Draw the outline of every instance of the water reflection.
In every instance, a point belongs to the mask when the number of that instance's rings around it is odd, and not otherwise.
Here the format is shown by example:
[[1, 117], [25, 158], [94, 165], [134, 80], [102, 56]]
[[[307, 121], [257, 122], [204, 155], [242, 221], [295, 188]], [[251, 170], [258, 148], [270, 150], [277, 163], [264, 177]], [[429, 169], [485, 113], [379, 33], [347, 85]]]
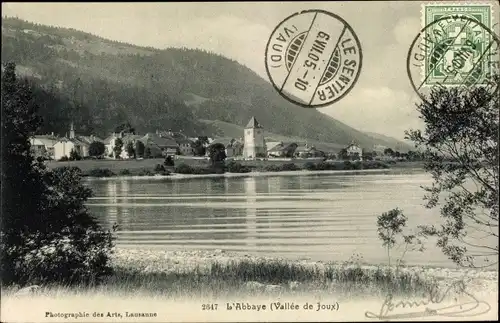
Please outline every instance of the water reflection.
[[118, 202], [117, 195], [117, 182], [113, 181], [109, 181], [107, 184], [107, 196], [109, 200], [109, 204], [106, 208], [107, 218], [106, 216], [107, 228], [111, 227], [114, 223], [118, 223], [117, 218], [118, 211], [117, 200]]
[[[291, 176], [173, 180], [148, 179], [96, 181], [89, 182], [96, 195], [87, 205], [103, 224], [110, 225], [116, 222], [120, 225], [117, 244], [144, 246], [160, 245], [166, 249], [222, 249], [267, 255], [308, 257], [321, 260], [347, 260], [355, 252], [361, 253], [367, 262], [380, 263], [386, 262], [386, 254], [378, 238], [376, 228], [376, 216], [394, 207], [403, 209], [412, 225], [428, 223], [434, 218], [439, 218], [439, 210], [427, 210], [421, 206], [423, 192], [419, 186], [431, 180], [421, 174], [363, 175], [336, 175], [323, 174], [311, 176]], [[429, 245], [425, 256], [409, 253], [406, 260], [410, 264], [440, 264], [448, 262], [438, 249]]]
[[246, 243], [249, 246], [256, 246], [257, 225], [257, 206], [256, 204], [257, 200], [256, 181], [254, 177], [248, 177], [250, 178], [245, 178], [244, 183], [246, 199], [246, 220], [247, 228], [246, 232], [247, 236]]
[[[121, 226], [122, 225], [128, 225], [130, 222], [130, 210], [135, 211], [135, 207], [133, 206], [131, 207], [124, 207], [120, 208], [120, 212], [117, 216], [120, 221]], [[128, 198], [130, 187], [129, 181], [128, 180], [124, 180], [120, 182], [120, 193], [121, 199], [123, 204], [128, 205], [129, 200]]]

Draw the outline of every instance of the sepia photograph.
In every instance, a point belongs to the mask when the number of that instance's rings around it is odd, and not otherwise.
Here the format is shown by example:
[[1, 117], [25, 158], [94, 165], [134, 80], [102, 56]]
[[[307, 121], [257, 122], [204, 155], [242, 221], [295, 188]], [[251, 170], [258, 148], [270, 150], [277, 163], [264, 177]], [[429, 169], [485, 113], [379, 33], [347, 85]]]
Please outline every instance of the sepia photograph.
[[372, 1], [220, 2], [143, 2], [2, 3], [1, 101], [0, 322], [272, 322], [447, 321], [498, 321], [500, 42], [500, 3], [496, 0], [460, 1]]

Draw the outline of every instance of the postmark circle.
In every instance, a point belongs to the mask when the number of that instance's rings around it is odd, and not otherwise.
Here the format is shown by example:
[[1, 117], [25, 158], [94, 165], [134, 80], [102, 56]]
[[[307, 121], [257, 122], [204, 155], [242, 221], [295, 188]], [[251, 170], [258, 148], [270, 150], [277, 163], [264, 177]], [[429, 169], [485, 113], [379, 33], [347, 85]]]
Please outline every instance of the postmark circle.
[[434, 89], [438, 87], [444, 88], [453, 87], [458, 87], [465, 90], [477, 86], [483, 86], [493, 93], [498, 90], [497, 86], [493, 78], [499, 71], [499, 55], [500, 39], [491, 29], [481, 22], [466, 15], [456, 14], [439, 18], [422, 28], [413, 41], [409, 49], [407, 59], [407, 73], [412, 87], [422, 100]]
[[265, 55], [265, 65], [268, 76], [274, 87], [282, 97], [293, 103], [306, 108], [316, 108], [330, 105], [338, 101], [350, 92], [358, 80], [362, 65], [362, 49], [358, 38], [349, 24], [339, 16], [324, 10], [311, 9], [296, 13], [288, 17], [276, 26], [271, 35], [266, 46]]

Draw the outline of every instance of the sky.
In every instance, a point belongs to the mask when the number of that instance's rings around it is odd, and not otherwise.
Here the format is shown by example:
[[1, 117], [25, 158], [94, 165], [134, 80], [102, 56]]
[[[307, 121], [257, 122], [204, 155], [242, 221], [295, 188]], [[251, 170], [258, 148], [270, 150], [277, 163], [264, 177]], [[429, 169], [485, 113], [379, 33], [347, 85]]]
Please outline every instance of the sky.
[[[110, 39], [138, 45], [158, 48], [175, 47], [199, 48], [219, 53], [244, 64], [268, 81], [264, 60], [266, 44], [274, 28], [284, 19], [294, 13], [310, 9], [322, 9], [342, 17], [352, 28], [359, 39], [363, 53], [362, 69], [358, 81], [345, 97], [333, 104], [317, 110], [362, 131], [375, 132], [403, 139], [405, 129], [422, 127], [414, 105], [421, 100], [412, 88], [406, 70], [406, 60], [411, 43], [423, 26], [421, 14], [422, 2], [416, 1], [332, 1], [328, 2], [297, 2], [163, 3], [2, 3], [2, 15], [16, 17], [36, 23], [77, 29]], [[484, 1], [492, 5], [497, 17], [500, 11], [497, 1]]]

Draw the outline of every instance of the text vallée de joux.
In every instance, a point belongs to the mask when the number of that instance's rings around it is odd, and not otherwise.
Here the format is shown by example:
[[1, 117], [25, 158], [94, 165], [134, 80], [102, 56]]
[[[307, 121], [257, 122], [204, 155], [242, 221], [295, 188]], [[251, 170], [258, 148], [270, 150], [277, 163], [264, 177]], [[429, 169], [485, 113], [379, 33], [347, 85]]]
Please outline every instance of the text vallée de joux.
[[232, 303], [226, 303], [226, 310], [249, 311], [264, 311], [268, 310], [275, 311], [288, 311], [301, 310], [324, 311], [339, 311], [339, 306], [338, 302], [326, 304], [319, 302], [315, 303], [311, 303], [297, 304], [293, 302], [273, 302], [268, 305], [264, 304], [253, 304], [246, 302], [236, 302]]

